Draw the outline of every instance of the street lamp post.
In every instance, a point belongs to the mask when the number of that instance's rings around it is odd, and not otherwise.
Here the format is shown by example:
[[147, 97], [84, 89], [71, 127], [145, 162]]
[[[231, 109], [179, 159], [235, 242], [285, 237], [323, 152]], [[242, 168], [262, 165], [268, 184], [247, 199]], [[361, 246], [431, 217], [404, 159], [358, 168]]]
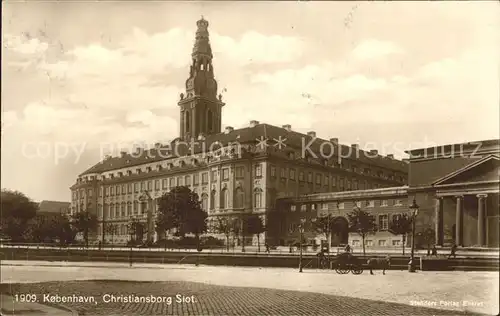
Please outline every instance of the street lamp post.
[[412, 213], [412, 238], [411, 253], [411, 257], [408, 266], [408, 272], [412, 272], [412, 273], [416, 272], [415, 264], [414, 259], [415, 238], [416, 233], [415, 235], [416, 218], [418, 214], [419, 208], [418, 204], [417, 204], [415, 199], [414, 198], [412, 204], [409, 208]]
[[299, 272], [302, 273], [303, 271], [302, 261], [303, 249], [303, 243], [302, 245], [304, 230], [304, 224], [305, 220], [302, 219], [301, 222], [298, 227], [299, 229], [300, 235], [299, 248], [300, 246], [299, 261]]

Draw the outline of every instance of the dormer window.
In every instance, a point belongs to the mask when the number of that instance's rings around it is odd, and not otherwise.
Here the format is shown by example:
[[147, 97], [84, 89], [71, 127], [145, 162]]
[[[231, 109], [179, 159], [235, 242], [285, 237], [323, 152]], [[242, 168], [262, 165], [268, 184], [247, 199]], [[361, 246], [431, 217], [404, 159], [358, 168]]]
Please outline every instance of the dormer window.
[[169, 170], [173, 168], [173, 164], [172, 163], [168, 163], [167, 166], [167, 167]]
[[162, 167], [160, 163], [159, 166], [158, 164], [156, 169], [158, 170], [156, 171], [161, 171], [162, 169]]
[[152, 170], [152, 168], [151, 167], [147, 167], [146, 170], [147, 172], [151, 172]]
[[185, 161], [181, 160], [179, 162], [179, 166], [182, 167], [186, 166], [185, 165]]
[[132, 171], [130, 170], [128, 170], [127, 173], [128, 176], [131, 176], [132, 175]]
[[114, 179], [114, 174], [110, 174], [110, 179]]
[[293, 152], [289, 152], [288, 157], [290, 159], [295, 159], [295, 153]]
[[137, 174], [141, 174], [141, 169], [139, 168], [137, 168], [136, 171]]
[[328, 166], [328, 159], [323, 159], [323, 164], [324, 166]]
[[118, 172], [118, 177], [122, 177], [123, 176], [123, 172]]
[[197, 165], [198, 164], [198, 160], [196, 158], [192, 158], [192, 163], [193, 165]]

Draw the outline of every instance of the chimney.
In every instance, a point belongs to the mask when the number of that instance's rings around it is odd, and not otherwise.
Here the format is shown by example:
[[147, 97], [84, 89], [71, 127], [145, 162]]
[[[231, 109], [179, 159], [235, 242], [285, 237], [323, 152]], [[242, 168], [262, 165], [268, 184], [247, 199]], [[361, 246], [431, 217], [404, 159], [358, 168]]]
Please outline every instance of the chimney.
[[378, 155], [378, 150], [370, 150], [370, 154], [374, 155]]
[[225, 134], [227, 134], [235, 130], [234, 129], [234, 128], [230, 126], [227, 126], [225, 129]]
[[330, 138], [330, 142], [334, 144], [338, 144], [339, 140], [338, 138]]
[[387, 157], [391, 159], [394, 159], [394, 155], [392, 154], [388, 154]]
[[126, 156], [127, 152], [125, 151], [121, 151], [120, 154], [121, 158], [124, 158]]
[[310, 131], [306, 134], [309, 136], [314, 138], [315, 136], [316, 138], [316, 132], [314, 131]]
[[161, 143], [158, 142], [154, 144], [155, 148], [160, 148], [161, 147]]
[[357, 144], [351, 144], [352, 149], [353, 148], [357, 148], [356, 149], [360, 146]]
[[283, 125], [282, 128], [288, 131], [291, 131], [291, 125], [289, 124], [285, 124], [287, 125]]
[[253, 120], [251, 121], [250, 122], [250, 127], [252, 127], [252, 128], [259, 124], [259, 121]]

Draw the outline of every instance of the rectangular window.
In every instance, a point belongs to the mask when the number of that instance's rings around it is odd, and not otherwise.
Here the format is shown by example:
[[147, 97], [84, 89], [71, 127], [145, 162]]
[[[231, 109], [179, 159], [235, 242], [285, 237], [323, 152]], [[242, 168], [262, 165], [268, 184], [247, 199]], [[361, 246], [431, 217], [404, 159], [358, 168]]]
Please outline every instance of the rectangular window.
[[303, 204], [301, 206], [301, 211], [306, 211], [307, 209], [307, 205]]
[[307, 178], [308, 182], [309, 183], [313, 183], [313, 177], [312, 172], [309, 172], [308, 175], [308, 180]]
[[153, 189], [153, 183], [152, 181], [148, 181], [147, 184], [147, 190], [150, 191]]
[[355, 203], [354, 203], [357, 208], [361, 208], [361, 204], [362, 205], [361, 201], [355, 201]]
[[388, 201], [386, 200], [381, 200], [381, 206], [388, 206]]
[[197, 172], [195, 175], [194, 173], [193, 180], [193, 185], [198, 185], [199, 183], [199, 175]]
[[316, 174], [316, 183], [317, 185], [321, 185], [321, 174]]
[[375, 205], [375, 201], [373, 200], [368, 200], [366, 201], [365, 202], [365, 207], [374, 207]]
[[392, 246], [400, 246], [400, 240], [392, 240]]
[[360, 241], [358, 240], [353, 240], [352, 243], [353, 246], [360, 246]]
[[345, 205], [344, 206], [344, 202], [340, 202], [337, 204], [337, 208], [340, 209], [344, 209]]
[[92, 192], [93, 192], [90, 188], [88, 191], [88, 197], [92, 197]]
[[299, 174], [299, 181], [304, 181], [304, 172], [300, 171]]
[[141, 191], [144, 191], [146, 189], [146, 185], [144, 181], [142, 181], [141, 184]]
[[255, 177], [262, 177], [262, 166], [259, 164], [255, 166]]
[[207, 184], [208, 182], [208, 174], [207, 172], [203, 172], [202, 175], [202, 182], [203, 184]]
[[291, 211], [296, 211], [296, 205], [291, 205]]
[[223, 180], [229, 180], [229, 170], [230, 169], [227, 168], [223, 169]]
[[328, 210], [328, 203], [322, 203], [321, 206], [322, 210]]
[[116, 195], [120, 195], [121, 193], [121, 186], [118, 185], [116, 188]]
[[175, 183], [175, 177], [174, 179], [173, 177], [169, 179], [169, 185], [170, 189], [174, 188], [176, 186]]
[[366, 246], [370, 247], [373, 246], [373, 241], [371, 240], [366, 240]]
[[191, 177], [190, 175], [186, 175], [184, 178], [184, 181], [186, 186], [190, 186], [191, 184]]
[[211, 180], [213, 181], [217, 181], [217, 172], [216, 170], [212, 170], [211, 176]]
[[110, 196], [114, 196], [115, 188], [116, 187], [112, 186], [110, 188]]
[[[99, 190], [99, 196], [102, 197], [103, 195], [104, 188], [102, 186]], [[73, 193], [73, 197], [75, 200], [75, 196]]]
[[315, 211], [317, 209], [316, 204], [311, 204], [311, 211]]
[[160, 180], [155, 180], [155, 190], [160, 190]]
[[327, 186], [329, 185], [329, 177], [330, 176], [326, 175], [324, 177], [324, 185]]
[[136, 193], [139, 192], [139, 183], [134, 183], [134, 190]]
[[280, 170], [280, 177], [283, 179], [287, 178], [286, 177], [286, 168], [282, 167]]
[[177, 177], [177, 185], [180, 186], [184, 186], [184, 184], [183, 177]]
[[295, 169], [290, 169], [289, 172], [289, 177], [291, 180], [295, 180]]
[[276, 168], [275, 166], [271, 166], [270, 169], [270, 176], [273, 178], [277, 177], [276, 176]]
[[403, 201], [401, 200], [396, 200], [396, 201], [395, 205], [398, 206], [399, 206], [403, 205]]
[[162, 179], [162, 189], [166, 189], [168, 186], [168, 180], [166, 179]]
[[379, 215], [379, 221], [378, 225], [379, 227], [379, 231], [384, 231], [388, 230], [388, 215], [386, 214], [383, 214]]
[[340, 191], [344, 191], [344, 180], [343, 178], [339, 178], [338, 180], [339, 184], [339, 189]]
[[235, 173], [236, 178], [240, 178], [244, 177], [244, 168], [243, 166], [240, 166], [236, 167]]
[[384, 247], [382, 246], [386, 246], [386, 240], [379, 240], [378, 243], [378, 245]]
[[132, 193], [132, 185], [130, 182], [128, 185], [128, 192], [129, 194]]

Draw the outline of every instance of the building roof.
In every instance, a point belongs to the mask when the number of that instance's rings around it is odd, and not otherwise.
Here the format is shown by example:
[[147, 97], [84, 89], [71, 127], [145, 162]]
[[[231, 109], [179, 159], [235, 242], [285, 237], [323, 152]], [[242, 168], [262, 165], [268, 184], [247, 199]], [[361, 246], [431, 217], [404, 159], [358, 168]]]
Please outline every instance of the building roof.
[[408, 186], [399, 186], [397, 187], [391, 187], [372, 189], [350, 191], [332, 192], [321, 193], [300, 195], [301, 196], [289, 198], [291, 197], [279, 199], [282, 201], [304, 202], [311, 201], [321, 201], [344, 200], [351, 200], [373, 198], [381, 198], [394, 197], [398, 196], [403, 197], [407, 196], [408, 192]]
[[[186, 156], [207, 152], [209, 148], [216, 149], [224, 146], [240, 144], [258, 144], [260, 138], [267, 139], [268, 148], [276, 148], [276, 143], [281, 138], [285, 144], [280, 150], [287, 151], [294, 151], [309, 148], [319, 157], [323, 156], [327, 158], [333, 149], [333, 156], [337, 157], [341, 153], [340, 157], [344, 158], [353, 159], [373, 165], [392, 170], [407, 173], [408, 164], [403, 161], [378, 155], [375, 157], [372, 153], [350, 146], [336, 144], [326, 140], [283, 128], [267, 124], [258, 124], [254, 126], [206, 136], [203, 140], [194, 140], [188, 144], [177, 139], [168, 144], [158, 144], [153, 148], [146, 148], [141, 154], [133, 153], [123, 153], [117, 157], [108, 157], [79, 175], [82, 176], [94, 173], [99, 173], [156, 162], [163, 161], [181, 156]], [[175, 147], [177, 155], [172, 154]], [[313, 138], [313, 143], [308, 147]]]
[[488, 140], [481, 140], [462, 143], [450, 144], [436, 145], [429, 147], [408, 150], [404, 152], [409, 154], [411, 159], [434, 157], [438, 157], [442, 155], [451, 153], [460, 154], [468, 153], [474, 155], [486, 152], [489, 153], [500, 152], [500, 139], [490, 139]]
[[45, 200], [39, 203], [39, 208], [38, 212], [41, 213], [58, 213], [65, 212], [69, 209], [71, 204], [70, 202], [54, 201], [49, 201]]

